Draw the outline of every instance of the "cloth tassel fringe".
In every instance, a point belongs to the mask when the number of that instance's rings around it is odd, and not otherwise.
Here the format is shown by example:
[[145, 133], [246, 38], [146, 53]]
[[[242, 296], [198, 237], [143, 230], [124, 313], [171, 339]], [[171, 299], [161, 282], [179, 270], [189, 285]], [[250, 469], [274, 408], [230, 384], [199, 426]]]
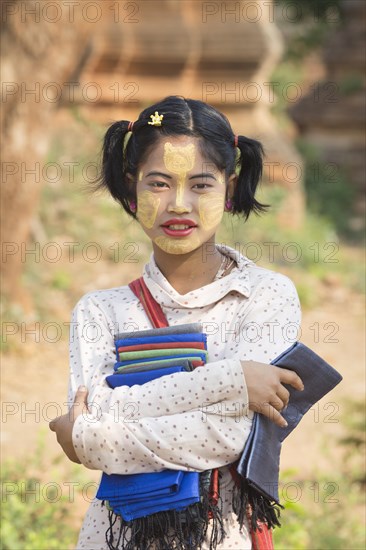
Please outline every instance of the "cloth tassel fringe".
[[[120, 516], [109, 510], [109, 527], [106, 533], [106, 542], [110, 550], [200, 550], [205, 539], [209, 525], [211, 529], [208, 549], [213, 550], [223, 541], [226, 533], [223, 524], [221, 503], [215, 504], [210, 497], [210, 483], [205, 474], [212, 472], [204, 472], [201, 476], [200, 484], [201, 490], [201, 501], [188, 507], [184, 510], [180, 511], [173, 510], [157, 513], [130, 521], [126, 521]], [[118, 521], [119, 525], [119, 532], [116, 538], [113, 533]]]
[[232, 503], [234, 512], [237, 516], [238, 522], [241, 529], [247, 519], [250, 523], [250, 529], [253, 531], [261, 530], [260, 524], [266, 524], [269, 529], [282, 526], [279, 520], [281, 511], [285, 507], [267, 499], [255, 489], [248, 484], [245, 479], [241, 479], [239, 486], [235, 485], [233, 492]]

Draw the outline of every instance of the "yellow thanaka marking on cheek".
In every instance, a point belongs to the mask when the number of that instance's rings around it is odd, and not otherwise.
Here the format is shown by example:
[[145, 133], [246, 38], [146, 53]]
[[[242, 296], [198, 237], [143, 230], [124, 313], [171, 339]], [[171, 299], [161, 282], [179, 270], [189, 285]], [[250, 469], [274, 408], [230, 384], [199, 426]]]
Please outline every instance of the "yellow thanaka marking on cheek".
[[138, 219], [146, 228], [151, 229], [155, 222], [158, 210], [160, 203], [160, 198], [150, 191], [145, 190], [137, 194], [138, 215]]
[[197, 235], [193, 235], [183, 240], [178, 240], [174, 238], [167, 236], [159, 236], [154, 239], [154, 242], [164, 251], [170, 254], [176, 254], [176, 255], [188, 253], [196, 249], [201, 243], [200, 239]]
[[202, 226], [205, 230], [209, 230], [216, 226], [221, 221], [223, 214], [224, 210], [224, 206], [225, 194], [216, 192], [212, 192], [204, 195], [200, 196], [199, 201], [199, 214]]
[[143, 178], [143, 172], [144, 171], [140, 170], [138, 176], [138, 181], [141, 182]]
[[195, 162], [196, 152], [196, 148], [194, 144], [190, 144], [186, 146], [182, 147], [181, 146], [177, 147], [173, 146], [170, 142], [167, 142], [164, 147], [164, 163], [167, 170], [178, 176], [177, 182], [176, 205], [179, 206], [183, 206], [184, 186], [186, 180], [186, 176], [189, 171], [193, 169]]

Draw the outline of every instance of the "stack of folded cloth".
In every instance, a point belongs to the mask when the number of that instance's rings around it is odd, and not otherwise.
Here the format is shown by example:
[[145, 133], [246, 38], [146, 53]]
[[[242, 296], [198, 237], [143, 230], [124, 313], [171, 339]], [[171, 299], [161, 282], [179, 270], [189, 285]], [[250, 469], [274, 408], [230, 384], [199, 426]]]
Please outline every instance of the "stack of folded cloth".
[[[141, 385], [162, 376], [185, 371], [190, 371], [199, 366], [203, 366], [207, 361], [207, 337], [202, 332], [202, 324], [195, 323], [136, 332], [116, 336], [115, 341], [117, 361], [114, 367], [114, 373], [105, 379], [110, 387]], [[96, 496], [101, 500], [108, 502], [108, 508], [128, 522], [159, 512], [171, 510], [180, 511], [200, 501], [200, 481], [198, 472], [185, 472], [173, 470], [164, 470], [160, 472], [124, 475], [104, 473]]]

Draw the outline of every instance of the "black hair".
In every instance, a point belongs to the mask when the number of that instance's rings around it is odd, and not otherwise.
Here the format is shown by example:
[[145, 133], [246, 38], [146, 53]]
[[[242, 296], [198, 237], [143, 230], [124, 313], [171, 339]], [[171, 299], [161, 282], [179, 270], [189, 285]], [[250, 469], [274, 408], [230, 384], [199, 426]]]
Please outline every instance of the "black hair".
[[[135, 218], [136, 214], [130, 210], [129, 201], [136, 200], [134, 187], [131, 183], [131, 176], [135, 182], [138, 169], [156, 142], [163, 136], [171, 136], [188, 135], [199, 139], [202, 153], [220, 169], [224, 170], [227, 177], [237, 171], [238, 179], [232, 199], [232, 214], [243, 214], [246, 220], [252, 211], [258, 213], [268, 207], [255, 199], [255, 193], [262, 175], [263, 161], [263, 148], [260, 142], [241, 135], [237, 136], [237, 148], [234, 143], [235, 137], [230, 124], [226, 116], [213, 107], [199, 100], [188, 99], [178, 96], [171, 96], [143, 110], [133, 125], [132, 132], [127, 142], [126, 137], [131, 128], [131, 123], [126, 120], [115, 122], [107, 131], [104, 139], [101, 172], [97, 181], [97, 188], [107, 188], [115, 200], [119, 202], [127, 213]], [[160, 127], [148, 124], [155, 111], [164, 116]], [[241, 154], [237, 155], [238, 148]]]

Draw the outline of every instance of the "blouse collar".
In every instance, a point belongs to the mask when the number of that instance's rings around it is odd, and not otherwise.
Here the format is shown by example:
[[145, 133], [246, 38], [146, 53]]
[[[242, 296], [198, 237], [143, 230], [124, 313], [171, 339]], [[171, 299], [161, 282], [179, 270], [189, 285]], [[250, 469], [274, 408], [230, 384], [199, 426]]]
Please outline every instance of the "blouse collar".
[[233, 258], [237, 264], [228, 275], [198, 289], [191, 291], [186, 294], [182, 295], [175, 290], [162, 273], [156, 264], [153, 253], [151, 254], [150, 261], [144, 266], [143, 277], [146, 284], [154, 298], [164, 307], [171, 308], [175, 308], [179, 307], [189, 309], [203, 307], [213, 304], [219, 301], [227, 294], [232, 291], [236, 291], [249, 298], [250, 293], [250, 284], [247, 266], [254, 265], [252, 261], [242, 255], [234, 249], [225, 245], [220, 245], [216, 244], [216, 248], [223, 254]]

